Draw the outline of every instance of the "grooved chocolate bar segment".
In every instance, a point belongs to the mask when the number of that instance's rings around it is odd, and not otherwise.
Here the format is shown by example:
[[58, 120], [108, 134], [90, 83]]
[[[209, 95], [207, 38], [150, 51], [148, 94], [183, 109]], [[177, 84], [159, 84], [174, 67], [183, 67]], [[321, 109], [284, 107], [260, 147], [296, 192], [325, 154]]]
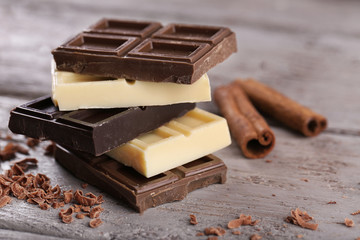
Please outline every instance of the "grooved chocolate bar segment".
[[178, 24], [170, 24], [156, 32], [153, 36], [155, 38], [170, 39], [177, 40], [181, 40], [205, 42], [211, 44], [216, 44], [220, 42], [223, 38], [230, 34], [230, 29], [223, 27], [201, 26], [192, 25]]
[[230, 56], [236, 49], [236, 43], [235, 34], [227, 28], [222, 27], [172, 24], [162, 28], [157, 22], [147, 22], [143, 23], [111, 19], [104, 19], [99, 22], [56, 49], [52, 51], [58, 70], [67, 71], [83, 74], [157, 82], [172, 82], [186, 84], [191, 84], [197, 80], [210, 69]]
[[107, 55], [115, 55], [122, 56], [126, 54], [126, 53], [140, 42], [140, 39], [135, 37], [120, 36], [104, 35], [93, 34], [81, 33], [73, 39], [68, 42], [65, 46], [60, 47], [60, 48], [71, 51], [76, 51], [78, 52], [89, 53]]
[[[96, 186], [117, 198], [126, 200], [136, 211], [141, 212], [151, 207], [155, 207], [165, 203], [181, 200], [186, 197], [188, 192], [217, 183], [224, 183], [226, 180], [226, 173], [227, 169], [224, 163], [218, 158], [212, 155], [205, 156], [199, 161], [195, 160], [191, 165], [176, 168], [148, 179], [138, 173], [132, 169], [123, 165], [108, 157], [103, 156], [99, 157], [95, 157], [76, 151], [67, 149], [61, 146], [57, 146], [55, 158], [59, 163], [71, 172], [78, 178]], [[184, 170], [182, 167], [191, 169], [194, 174], [188, 175], [180, 174]], [[89, 163], [97, 161], [95, 165]]]
[[135, 21], [131, 21], [112, 19], [107, 19], [105, 18], [91, 26], [84, 32], [89, 32], [107, 34], [133, 36], [144, 38], [152, 34], [157, 30], [161, 28], [161, 24], [157, 22]]
[[50, 139], [60, 144], [98, 156], [142, 134], [159, 127], [165, 123], [184, 114], [195, 107], [195, 103], [184, 103], [161, 106], [135, 107], [127, 108], [80, 110], [69, 112], [63, 112], [53, 105], [50, 96], [45, 96], [20, 106], [10, 112], [9, 129], [15, 133], [23, 134], [29, 137], [41, 139]]

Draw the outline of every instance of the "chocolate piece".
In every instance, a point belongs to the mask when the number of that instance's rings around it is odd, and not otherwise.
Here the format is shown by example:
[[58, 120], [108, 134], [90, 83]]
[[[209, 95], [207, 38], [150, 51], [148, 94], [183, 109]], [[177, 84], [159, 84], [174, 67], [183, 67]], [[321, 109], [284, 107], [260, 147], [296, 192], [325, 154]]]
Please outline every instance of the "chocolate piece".
[[226, 120], [224, 118], [198, 108], [195, 108], [184, 115], [169, 122], [154, 130], [144, 134], [108, 152], [107, 155], [127, 166], [132, 167], [141, 174], [147, 177], [151, 177], [166, 171], [190, 162], [196, 159], [224, 148], [231, 144], [231, 139]]
[[86, 30], [52, 51], [58, 70], [108, 77], [157, 82], [173, 82], [185, 84], [190, 84], [197, 80], [210, 69], [230, 56], [236, 49], [236, 43], [235, 34], [228, 28], [222, 27], [174, 24], [161, 28], [161, 24], [154, 22], [141, 22], [112, 19], [103, 19]]
[[55, 159], [77, 177], [89, 183], [94, 185], [118, 198], [124, 199], [135, 209], [139, 212], [142, 212], [148, 208], [157, 206], [166, 203], [184, 199], [188, 192], [216, 183], [224, 183], [226, 180], [226, 166], [220, 159], [212, 155], [205, 156], [192, 162], [157, 175], [151, 178], [147, 178], [141, 175], [131, 168], [127, 167], [105, 155], [98, 157], [94, 157], [82, 152], [66, 149], [61, 146], [57, 146], [55, 155]]
[[48, 95], [34, 100], [18, 107], [11, 111], [9, 125], [9, 129], [15, 133], [27, 135], [29, 137], [41, 139], [50, 139], [60, 144], [98, 156], [138, 136], [143, 133], [150, 131], [177, 117], [179, 117], [195, 107], [195, 103], [185, 103], [161, 106], [137, 107], [108, 109], [80, 110], [69, 112], [63, 112], [53, 105], [51, 98]]

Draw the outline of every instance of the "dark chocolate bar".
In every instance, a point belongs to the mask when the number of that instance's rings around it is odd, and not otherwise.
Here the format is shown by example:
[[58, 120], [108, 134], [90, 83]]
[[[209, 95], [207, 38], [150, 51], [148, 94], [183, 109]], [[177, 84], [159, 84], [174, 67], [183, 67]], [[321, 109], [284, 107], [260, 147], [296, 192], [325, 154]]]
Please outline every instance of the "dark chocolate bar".
[[236, 43], [235, 34], [228, 28], [223, 27], [174, 24], [163, 27], [158, 22], [146, 22], [128, 21], [113, 19], [102, 19], [91, 27], [52, 51], [58, 70], [108, 77], [158, 82], [173, 82], [185, 84], [190, 84], [197, 80], [210, 69], [230, 56], [236, 49]]
[[23, 134], [29, 137], [40, 139], [50, 139], [60, 144], [98, 156], [142, 134], [157, 128], [167, 122], [184, 114], [195, 107], [195, 103], [184, 103], [161, 106], [133, 107], [127, 108], [102, 109], [80, 110], [70, 112], [60, 111], [54, 105], [50, 96], [45, 96], [15, 108], [10, 112], [9, 129], [13, 132], [19, 134]]
[[80, 179], [95, 186], [119, 199], [123, 199], [129, 203], [136, 211], [141, 212], [149, 208], [157, 206], [166, 203], [184, 199], [188, 193], [196, 189], [205, 187], [212, 184], [219, 183], [225, 183], [227, 169], [223, 161], [215, 156], [211, 155], [206, 156], [184, 165], [173, 169], [150, 178], [146, 178], [131, 168], [127, 167], [105, 155], [98, 157], [93, 157], [87, 154], [57, 146], [55, 158], [60, 164]]

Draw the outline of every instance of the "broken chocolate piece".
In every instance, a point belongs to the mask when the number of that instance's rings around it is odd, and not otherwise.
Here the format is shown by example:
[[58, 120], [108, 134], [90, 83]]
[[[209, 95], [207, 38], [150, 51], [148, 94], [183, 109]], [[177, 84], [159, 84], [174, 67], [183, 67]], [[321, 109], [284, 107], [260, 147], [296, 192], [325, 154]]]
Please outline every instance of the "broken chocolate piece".
[[85, 31], [79, 34], [51, 52], [52, 53], [58, 70], [108, 77], [157, 82], [173, 82], [185, 84], [190, 84], [196, 81], [210, 69], [230, 56], [236, 49], [236, 43], [235, 34], [225, 27], [205, 26], [178, 24], [170, 24], [164, 28], [157, 22], [146, 22], [126, 21], [119, 19], [103, 19]]
[[142, 212], [148, 208], [153, 207], [169, 202], [180, 200], [186, 197], [187, 193], [200, 188], [216, 183], [224, 183], [226, 179], [226, 166], [220, 159], [212, 155], [206, 156], [184, 165], [173, 169], [155, 176], [149, 179], [141, 175], [131, 168], [127, 167], [116, 161], [104, 155], [99, 157], [94, 157], [88, 154], [74, 150], [70, 150], [58, 145], [55, 155], [56, 160], [76, 176], [84, 181], [94, 185], [118, 198], [125, 200], [137, 211]]
[[14, 133], [23, 134], [33, 138], [44, 139], [49, 139], [66, 146], [95, 155], [100, 155], [120, 145], [133, 139], [141, 134], [152, 130], [175, 118], [179, 117], [195, 107], [195, 103], [184, 103], [161, 106], [135, 107], [127, 108], [105, 109], [80, 110], [69, 112], [63, 112], [58, 110], [52, 102], [51, 97], [45, 96], [22, 105], [12, 110], [10, 114], [9, 127]]

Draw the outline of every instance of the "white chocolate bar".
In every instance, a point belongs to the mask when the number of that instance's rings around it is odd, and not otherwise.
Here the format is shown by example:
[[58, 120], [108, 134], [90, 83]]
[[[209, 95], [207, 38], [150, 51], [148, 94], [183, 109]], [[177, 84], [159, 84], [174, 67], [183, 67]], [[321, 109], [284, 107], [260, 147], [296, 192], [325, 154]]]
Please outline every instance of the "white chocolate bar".
[[221, 117], [198, 108], [193, 109], [195, 110], [190, 111], [182, 117], [175, 119], [164, 125], [152, 131], [142, 135], [106, 153], [111, 157], [124, 164], [133, 168], [146, 177], [150, 177], [187, 163], [221, 149], [229, 145], [231, 141], [227, 123], [225, 119]]
[[210, 85], [207, 75], [205, 74], [197, 81], [191, 85], [162, 82], [133, 81], [122, 79], [109, 79], [74, 73], [54, 70], [52, 74], [52, 97], [54, 104], [58, 106], [61, 111], [66, 111], [91, 108], [113, 108], [139, 106], [166, 105], [185, 102], [199, 102], [211, 100]]

